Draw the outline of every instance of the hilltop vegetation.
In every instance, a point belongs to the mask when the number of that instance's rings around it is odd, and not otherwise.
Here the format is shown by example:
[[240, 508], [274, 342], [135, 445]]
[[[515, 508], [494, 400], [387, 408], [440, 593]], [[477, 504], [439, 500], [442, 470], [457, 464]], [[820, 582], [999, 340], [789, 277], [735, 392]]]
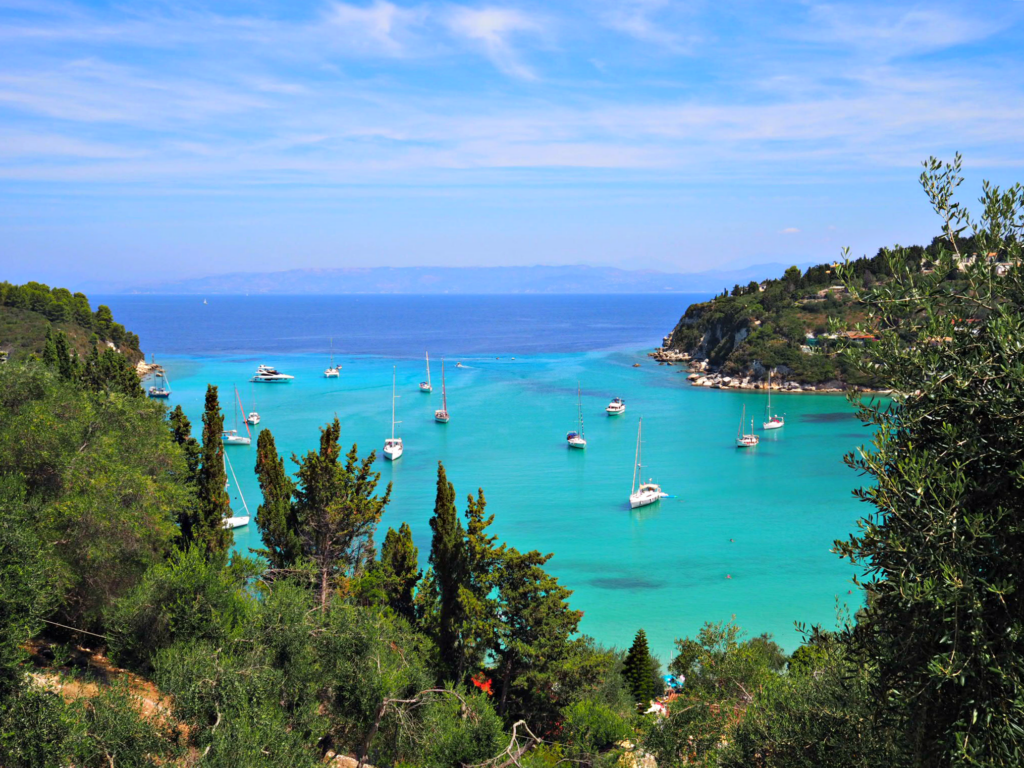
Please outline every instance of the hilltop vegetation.
[[[735, 286], [708, 302], [690, 305], [662, 347], [670, 353], [679, 353], [706, 364], [707, 369], [732, 377], [763, 381], [769, 369], [775, 371], [779, 381], [837, 386], [875, 387], [885, 385], [874, 372], [869, 372], [838, 353], [837, 335], [851, 337], [859, 343], [870, 343], [876, 329], [852, 330], [866, 319], [867, 309], [855, 296], [858, 290], [882, 289], [894, 279], [886, 248], [874, 256], [853, 260], [841, 279], [838, 263], [810, 267], [804, 272], [791, 266], [781, 278]], [[900, 249], [905, 255], [905, 269], [920, 275], [934, 274], [946, 239], [938, 236], [929, 245]], [[956, 265], [940, 276], [952, 291], [963, 285], [963, 277]], [[966, 255], [977, 248], [973, 237], [958, 237], [956, 246]]]
[[42, 356], [45, 347], [48, 331], [52, 329], [61, 331], [66, 335], [70, 349], [84, 359], [95, 346], [114, 347], [134, 364], [143, 359], [138, 336], [128, 331], [119, 323], [115, 322], [110, 308], [101, 304], [94, 313], [87, 297], [79, 292], [73, 293], [63, 288], [53, 288], [34, 281], [19, 286], [3, 281], [0, 285], [0, 351], [6, 351], [13, 360], [29, 355]]

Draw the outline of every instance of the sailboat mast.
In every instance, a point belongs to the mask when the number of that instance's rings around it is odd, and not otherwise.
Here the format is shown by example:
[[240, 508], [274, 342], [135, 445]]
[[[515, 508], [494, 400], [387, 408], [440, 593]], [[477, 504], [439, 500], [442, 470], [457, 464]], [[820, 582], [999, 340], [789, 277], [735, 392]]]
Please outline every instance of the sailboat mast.
[[428, 389], [431, 385], [430, 376], [429, 355], [428, 351], [425, 353], [426, 357], [426, 363], [427, 383]]
[[769, 369], [768, 376], [768, 393], [767, 410], [767, 414], [770, 419], [771, 406], [770, 408], [771, 386], [771, 369]]
[[638, 433], [636, 453], [632, 485], [631, 488], [631, 494], [635, 492], [636, 488], [636, 483], [637, 473], [640, 467], [641, 455], [640, 451], [641, 449], [642, 416], [638, 423]]
[[394, 440], [395, 434], [395, 398], [396, 376], [396, 365], [393, 368], [393, 386], [392, 409], [392, 440]]
[[330, 368], [334, 368], [333, 353], [333, 337], [331, 337], [330, 340]]
[[584, 433], [582, 412], [581, 403], [581, 391], [580, 384], [578, 381], [578, 421], [580, 437], [584, 438]]
[[443, 397], [442, 410], [447, 413], [446, 398], [445, 373], [444, 370], [444, 358], [442, 358], [442, 399]]
[[[237, 387], [236, 385], [234, 388], [239, 409], [243, 416], [243, 423], [246, 427], [247, 433], [251, 439], [251, 433], [249, 429], [247, 418], [244, 409]], [[235, 427], [237, 432], [237, 412], [235, 418]]]

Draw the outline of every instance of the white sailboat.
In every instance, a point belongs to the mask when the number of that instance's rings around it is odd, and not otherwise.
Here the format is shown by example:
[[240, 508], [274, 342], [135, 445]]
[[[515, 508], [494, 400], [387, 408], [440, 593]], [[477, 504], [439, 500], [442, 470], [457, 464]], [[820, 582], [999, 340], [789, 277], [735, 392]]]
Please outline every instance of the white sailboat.
[[638, 423], [638, 433], [633, 478], [629, 500], [631, 509], [649, 505], [667, 496], [662, 490], [659, 484], [655, 484], [650, 477], [646, 483], [642, 481], [641, 439], [642, 429], [642, 416]]
[[395, 437], [395, 427], [398, 422], [395, 419], [395, 402], [397, 398], [396, 389], [396, 367], [393, 367], [393, 385], [392, 408], [392, 434], [391, 438], [385, 440], [383, 452], [386, 459], [394, 461], [401, 457], [404, 451], [403, 443], [401, 437]]
[[420, 391], [426, 393], [432, 393], [432, 387], [430, 377], [429, 352], [426, 352], [426, 371], [427, 377], [425, 382], [420, 382], [419, 387]]
[[[233, 468], [228, 459], [225, 451], [224, 456], [225, 467], [230, 469], [231, 475], [235, 480], [235, 486], [238, 490], [239, 497], [245, 510], [245, 516], [235, 516], [225, 517], [222, 526], [226, 529], [234, 529], [243, 527], [249, 524], [251, 517], [239, 484], [235, 475]], [[225, 491], [228, 487], [227, 481], [225, 485]]]
[[769, 368], [768, 379], [768, 399], [765, 414], [765, 420], [762, 427], [767, 430], [777, 429], [783, 427], [785, 422], [783, 416], [776, 415], [771, 414], [771, 371]]
[[442, 358], [442, 405], [441, 409], [435, 411], [435, 421], [442, 423], [448, 423], [450, 418], [447, 410], [445, 377], [444, 368], [444, 358]]
[[579, 382], [578, 383], [578, 422], [577, 429], [567, 433], [566, 437], [567, 443], [569, 448], [585, 449], [587, 445], [584, 434], [583, 421], [581, 403], [581, 392]]
[[249, 431], [245, 413], [238, 392], [237, 387], [234, 388], [238, 407], [243, 416], [243, 421], [247, 434], [244, 436], [239, 433], [237, 429], [238, 420], [236, 411], [234, 419], [235, 428], [231, 430], [224, 430], [222, 433], [222, 442], [226, 445], [251, 445], [251, 434]]
[[251, 393], [253, 401], [253, 409], [246, 417], [245, 422], [250, 425], [254, 426], [260, 423], [261, 418], [256, 409], [255, 392], [251, 386]]
[[157, 376], [159, 383], [148, 388], [148, 396], [152, 398], [168, 398], [171, 393], [169, 382], [165, 372], [162, 370]]
[[333, 358], [333, 338], [331, 338], [330, 345], [331, 345], [330, 360], [329, 367], [324, 372], [324, 378], [340, 378], [340, 370], [341, 366], [335, 366]]
[[744, 433], [742, 428], [745, 420], [745, 405], [743, 409], [736, 439], [736, 445], [740, 448], [755, 447], [759, 442], [759, 437], [754, 433], [753, 420], [751, 418], [751, 424], [750, 433]]

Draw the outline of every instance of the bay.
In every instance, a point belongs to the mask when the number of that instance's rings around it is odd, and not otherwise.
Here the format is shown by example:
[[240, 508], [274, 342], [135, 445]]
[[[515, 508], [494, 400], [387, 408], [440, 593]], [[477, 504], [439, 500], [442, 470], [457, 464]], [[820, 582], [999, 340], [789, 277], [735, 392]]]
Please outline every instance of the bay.
[[[707, 296], [673, 295], [620, 296], [438, 296], [226, 297], [103, 296], [119, 321], [141, 336], [143, 348], [166, 366], [173, 390], [170, 405], [181, 404], [198, 432], [206, 383], [218, 385], [229, 428], [240, 410], [232, 389], [237, 386], [246, 411], [255, 406], [263, 418], [258, 429], [271, 429], [283, 454], [300, 454], [317, 446], [319, 428], [336, 415], [341, 421], [343, 448], [356, 442], [362, 455], [376, 449], [382, 484], [393, 483], [393, 497], [380, 529], [409, 522], [425, 568], [438, 460], [443, 462], [461, 500], [481, 487], [496, 518], [493, 531], [517, 548], [555, 553], [548, 567], [574, 594], [570, 602], [584, 613], [581, 629], [605, 644], [627, 646], [638, 627], [647, 630], [653, 652], [667, 662], [676, 638], [695, 634], [704, 622], [734, 619], [750, 634], [770, 633], [790, 651], [800, 642], [793, 621], [835, 626], [837, 611], [857, 609], [852, 567], [831, 553], [833, 539], [846, 537], [864, 509], [850, 496], [858, 478], [842, 464], [842, 455], [870, 438], [842, 396], [778, 395], [773, 410], [786, 412], [786, 425], [748, 452], [735, 449], [734, 438], [743, 406], [758, 424], [766, 401], [763, 393], [710, 390], [688, 386], [681, 366], [659, 366], [646, 356], [690, 304]], [[673, 496], [643, 510], [628, 510], [638, 420], [643, 415], [645, 471]], [[226, 448], [239, 482], [232, 481], [232, 505], [241, 514], [243, 497], [253, 514], [260, 500], [254, 469], [255, 438], [252, 445]], [[397, 416], [406, 454], [396, 463], [383, 461], [379, 453], [390, 430], [392, 369], [398, 381]], [[567, 450], [564, 433], [575, 425], [577, 383], [581, 386], [587, 450]], [[287, 385], [249, 384], [258, 363], [269, 363], [297, 377]], [[440, 357], [444, 356], [451, 423], [435, 424], [432, 413], [441, 403]], [[240, 551], [259, 545], [255, 523], [234, 533]], [[434, 393], [419, 393], [426, 350], [430, 350]], [[331, 337], [342, 378], [323, 379]], [[603, 409], [614, 395], [627, 400], [627, 414], [608, 418]]]

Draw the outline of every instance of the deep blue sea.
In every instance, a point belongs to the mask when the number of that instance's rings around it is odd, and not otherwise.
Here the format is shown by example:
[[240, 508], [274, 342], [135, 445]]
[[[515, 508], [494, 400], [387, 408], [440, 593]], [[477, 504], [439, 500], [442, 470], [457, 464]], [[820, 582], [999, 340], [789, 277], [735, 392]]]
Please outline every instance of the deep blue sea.
[[[382, 482], [395, 488], [383, 527], [409, 522], [424, 562], [429, 546], [437, 461], [443, 461], [460, 498], [483, 487], [497, 534], [516, 547], [555, 553], [548, 567], [573, 593], [572, 604], [585, 612], [581, 630], [608, 644], [627, 646], [638, 627], [646, 629], [653, 651], [667, 662], [676, 637], [693, 636], [704, 622], [734, 619], [751, 635], [770, 632], [789, 650], [799, 643], [794, 621], [835, 626], [837, 607], [860, 598], [850, 581], [855, 569], [830, 552], [833, 540], [847, 536], [865, 509], [850, 496], [859, 479], [841, 463], [844, 454], [870, 438], [842, 396], [776, 395], [773, 410], [786, 412], [786, 425], [749, 451], [737, 450], [733, 442], [743, 407], [760, 424], [766, 395], [692, 388], [681, 366], [659, 366], [647, 357], [691, 302], [708, 298], [675, 294], [619, 296], [459, 296], [207, 297], [127, 296], [99, 297], [168, 370], [173, 396], [198, 426], [206, 383], [218, 384], [230, 428], [238, 411], [235, 386], [247, 411], [255, 405], [283, 453], [301, 453], [316, 447], [319, 427], [338, 415], [344, 445], [358, 444], [360, 452], [379, 451], [390, 432], [392, 370], [397, 369], [399, 431], [406, 451], [397, 463], [378, 461]], [[628, 507], [638, 423], [643, 415], [645, 469], [672, 497], [636, 512]], [[232, 504], [239, 514], [260, 504], [253, 445], [226, 448], [241, 488], [232, 481]], [[587, 451], [567, 450], [564, 433], [576, 425], [576, 385], [581, 386]], [[265, 362], [297, 377], [287, 385], [249, 384], [257, 364]], [[450, 424], [435, 424], [432, 413], [441, 404], [441, 357], [445, 357]], [[258, 546], [256, 525], [235, 532], [238, 549]], [[340, 379], [323, 379], [332, 337], [336, 361], [343, 366]], [[614, 395], [627, 400], [627, 414], [608, 418], [603, 409]], [[434, 393], [419, 393], [429, 350]]]

